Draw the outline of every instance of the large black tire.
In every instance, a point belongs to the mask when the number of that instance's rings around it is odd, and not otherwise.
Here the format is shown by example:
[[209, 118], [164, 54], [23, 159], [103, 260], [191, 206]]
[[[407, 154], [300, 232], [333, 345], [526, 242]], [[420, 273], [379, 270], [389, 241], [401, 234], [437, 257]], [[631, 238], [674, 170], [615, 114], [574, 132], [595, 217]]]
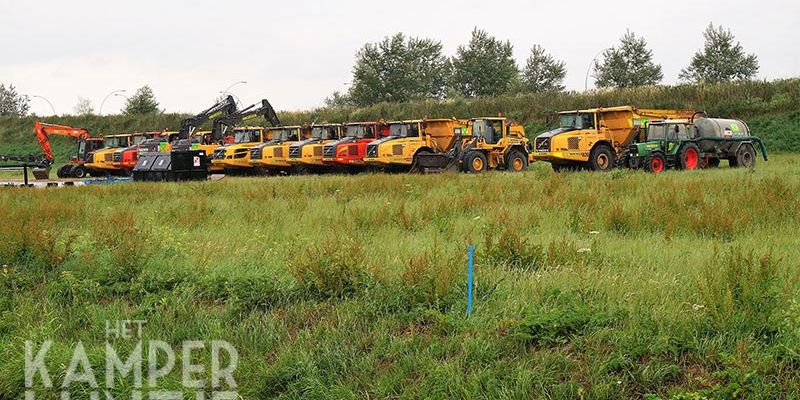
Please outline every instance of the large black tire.
[[78, 178], [84, 178], [86, 175], [86, 170], [84, 166], [82, 165], [74, 165], [70, 170], [69, 174], [71, 177]]
[[527, 168], [528, 164], [528, 160], [524, 153], [518, 150], [512, 150], [506, 157], [506, 170], [513, 172], [522, 172]]
[[482, 152], [476, 151], [470, 151], [465, 155], [464, 162], [465, 170], [470, 173], [478, 173], [486, 171], [488, 166], [488, 162], [486, 156]]
[[609, 171], [615, 166], [615, 154], [613, 149], [609, 146], [605, 144], [599, 144], [594, 147], [590, 153], [589, 160], [589, 166], [592, 171]]
[[68, 164], [66, 164], [62, 166], [57, 170], [57, 177], [60, 178], [68, 178], [69, 176], [69, 172], [72, 167], [72, 165]]
[[756, 165], [756, 152], [752, 144], [746, 143], [741, 145], [737, 151], [735, 159], [737, 167], [752, 168]]
[[666, 158], [661, 152], [656, 152], [645, 158], [644, 168], [647, 172], [656, 173], [660, 173], [666, 170]]
[[695, 143], [687, 142], [681, 146], [677, 154], [678, 157], [677, 164], [678, 169], [685, 170], [692, 170], [700, 168], [701, 164], [700, 153], [700, 148]]

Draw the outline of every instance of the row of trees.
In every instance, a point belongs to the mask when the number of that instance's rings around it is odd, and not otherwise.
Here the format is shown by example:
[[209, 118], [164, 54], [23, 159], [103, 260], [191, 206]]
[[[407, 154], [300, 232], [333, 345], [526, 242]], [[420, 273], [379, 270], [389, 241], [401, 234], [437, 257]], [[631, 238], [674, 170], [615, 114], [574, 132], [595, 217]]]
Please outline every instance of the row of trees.
[[[498, 40], [482, 30], [475, 28], [469, 43], [458, 47], [455, 57], [444, 57], [441, 42], [430, 39], [408, 38], [399, 33], [380, 42], [366, 44], [356, 55], [352, 85], [346, 93], [336, 92], [326, 99], [327, 106], [366, 106], [381, 102], [397, 102], [418, 99], [438, 99], [450, 97], [476, 97], [523, 93], [538, 93], [564, 90], [563, 80], [566, 74], [566, 64], [548, 54], [540, 45], [534, 45], [524, 66], [520, 69], [513, 57], [513, 47], [509, 41]], [[746, 53], [729, 30], [710, 24], [704, 33], [705, 47], [696, 53], [688, 66], [681, 71], [679, 78], [685, 82], [710, 83], [754, 78], [759, 68], [756, 55]], [[617, 46], [604, 50], [602, 59], [594, 65], [595, 84], [599, 87], [630, 87], [659, 84], [663, 79], [662, 67], [653, 61], [653, 54], [644, 40], [628, 30]]]
[[[17, 92], [15, 87], [10, 84], [7, 88], [4, 84], [0, 84], [0, 116], [23, 116], [28, 114], [30, 98], [26, 95]], [[160, 112], [158, 103], [152, 90], [149, 86], [143, 86], [136, 91], [134, 95], [128, 98], [122, 111], [123, 114], [130, 115], [141, 115], [152, 114]], [[79, 96], [78, 101], [73, 110], [76, 115], [93, 115], [95, 111], [93, 106], [90, 100]]]

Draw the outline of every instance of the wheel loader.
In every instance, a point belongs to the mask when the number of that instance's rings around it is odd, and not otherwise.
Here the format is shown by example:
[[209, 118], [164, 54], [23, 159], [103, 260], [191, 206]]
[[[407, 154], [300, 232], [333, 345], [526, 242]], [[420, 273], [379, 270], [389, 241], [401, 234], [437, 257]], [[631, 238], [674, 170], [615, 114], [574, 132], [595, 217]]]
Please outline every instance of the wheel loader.
[[532, 160], [549, 162], [555, 171], [566, 169], [588, 169], [596, 171], [607, 171], [617, 166], [617, 158], [623, 154], [630, 144], [644, 139], [644, 134], [649, 120], [680, 119], [690, 119], [695, 112], [694, 110], [671, 110], [641, 109], [631, 106], [611, 107], [569, 111], [564, 111], [557, 114], [560, 124], [559, 128], [538, 135], [535, 139]]
[[316, 124], [311, 126], [311, 136], [307, 139], [300, 141], [289, 146], [289, 155], [288, 160], [295, 170], [300, 171], [313, 171], [320, 172], [330, 168], [323, 160], [324, 145], [338, 141], [341, 137], [343, 127], [339, 124]]
[[253, 166], [259, 168], [268, 173], [285, 173], [292, 172], [292, 165], [288, 159], [290, 146], [311, 137], [311, 130], [308, 126], [289, 126], [273, 127], [268, 129], [268, 136], [273, 138], [269, 141], [255, 146], [250, 149], [250, 161]]
[[384, 169], [409, 170], [420, 154], [442, 153], [452, 148], [457, 137], [465, 133], [468, 121], [453, 118], [449, 119], [430, 119], [424, 118], [420, 120], [395, 121], [389, 123], [389, 136], [374, 141], [366, 146], [365, 164]]
[[528, 166], [530, 144], [525, 135], [524, 127], [500, 116], [475, 118], [468, 120], [466, 134], [458, 138], [457, 143], [446, 152], [422, 153], [418, 155], [412, 170], [416, 172], [427, 172], [456, 171], [461, 170], [472, 173], [477, 173], [492, 169], [504, 169], [515, 172], [523, 171]]

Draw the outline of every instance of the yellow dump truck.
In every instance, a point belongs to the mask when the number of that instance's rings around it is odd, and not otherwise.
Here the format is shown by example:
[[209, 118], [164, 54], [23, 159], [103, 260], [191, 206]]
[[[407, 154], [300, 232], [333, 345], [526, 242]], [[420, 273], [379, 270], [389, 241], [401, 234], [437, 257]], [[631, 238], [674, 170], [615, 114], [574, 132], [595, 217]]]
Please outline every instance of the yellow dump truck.
[[364, 161], [368, 165], [384, 168], [410, 168], [415, 162], [418, 154], [427, 154], [444, 152], [452, 148], [456, 141], [456, 137], [466, 134], [467, 120], [453, 119], [431, 119], [396, 121], [388, 123], [389, 127], [389, 136], [374, 141], [368, 144]]
[[118, 134], [116, 135], [108, 135], [103, 138], [103, 147], [95, 151], [89, 155], [87, 163], [85, 165], [87, 172], [94, 176], [117, 173], [121, 169], [114, 165], [114, 153], [118, 150], [132, 146], [132, 134]]
[[559, 128], [538, 135], [534, 141], [533, 160], [550, 162], [554, 170], [586, 168], [597, 171], [606, 171], [615, 167], [617, 158], [622, 154], [630, 143], [643, 139], [642, 137], [650, 120], [679, 119], [689, 119], [696, 112], [692, 110], [671, 110], [641, 109], [631, 106], [611, 107], [569, 111], [564, 111], [557, 114], [560, 124]]
[[263, 127], [235, 127], [233, 130], [233, 142], [216, 148], [213, 154], [212, 161], [212, 167], [230, 172], [243, 170], [252, 168], [250, 153], [251, 148], [269, 140], [270, 138]]
[[310, 138], [310, 131], [312, 130], [305, 126], [284, 126], [268, 128], [267, 133], [272, 139], [267, 142], [254, 146], [250, 150], [250, 161], [253, 166], [264, 169], [267, 172], [290, 172], [292, 165], [288, 160], [289, 150], [290, 146], [302, 140]]
[[335, 141], [341, 138], [342, 128], [340, 124], [317, 124], [311, 126], [311, 137], [293, 144], [289, 146], [289, 161], [295, 168], [300, 170], [305, 169], [323, 169], [329, 166], [323, 160], [323, 153], [324, 145]]

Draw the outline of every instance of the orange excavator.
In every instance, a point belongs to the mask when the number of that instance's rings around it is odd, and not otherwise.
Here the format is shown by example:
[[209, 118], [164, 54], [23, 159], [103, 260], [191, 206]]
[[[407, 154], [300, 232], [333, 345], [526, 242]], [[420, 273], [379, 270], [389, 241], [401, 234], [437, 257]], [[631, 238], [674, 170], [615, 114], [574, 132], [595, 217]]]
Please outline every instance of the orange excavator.
[[86, 177], [87, 171], [85, 164], [92, 152], [102, 147], [104, 138], [91, 136], [88, 130], [81, 128], [76, 128], [68, 126], [44, 123], [37, 120], [34, 129], [38, 140], [41, 147], [44, 152], [45, 159], [40, 168], [33, 169], [33, 174], [38, 179], [48, 179], [49, 171], [55, 159], [49, 139], [50, 135], [68, 136], [76, 139], [77, 145], [77, 153], [75, 157], [71, 158], [69, 162], [57, 170], [57, 174], [59, 178], [67, 178], [69, 177], [80, 178]]

